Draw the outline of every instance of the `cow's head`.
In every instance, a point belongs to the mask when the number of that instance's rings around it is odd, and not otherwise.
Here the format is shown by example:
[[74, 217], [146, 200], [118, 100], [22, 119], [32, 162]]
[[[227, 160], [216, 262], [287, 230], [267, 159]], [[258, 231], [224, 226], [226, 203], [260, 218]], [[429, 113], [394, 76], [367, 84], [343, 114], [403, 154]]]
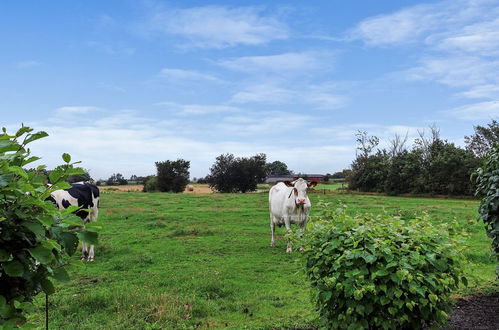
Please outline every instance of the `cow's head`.
[[317, 185], [317, 182], [309, 182], [301, 178], [291, 182], [289, 181], [284, 181], [285, 185], [289, 187], [293, 187], [293, 191], [291, 192], [295, 197], [295, 201], [297, 205], [301, 205], [305, 204], [307, 195], [307, 191], [309, 187], [313, 187]]

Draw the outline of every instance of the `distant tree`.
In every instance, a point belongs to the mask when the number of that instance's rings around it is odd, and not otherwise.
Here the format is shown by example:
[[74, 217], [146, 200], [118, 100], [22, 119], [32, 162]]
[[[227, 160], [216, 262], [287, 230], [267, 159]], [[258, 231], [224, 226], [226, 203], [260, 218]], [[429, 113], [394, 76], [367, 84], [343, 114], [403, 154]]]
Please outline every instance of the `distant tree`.
[[122, 174], [118, 173], [114, 174], [113, 172], [113, 175], [112, 175], [107, 179], [106, 184], [107, 185], [111, 186], [116, 185], [127, 185], [128, 183], [128, 181], [124, 178]]
[[84, 173], [81, 174], [69, 175], [67, 181], [70, 183], [72, 183], [84, 181], [88, 181], [92, 180], [88, 170], [84, 169]]
[[152, 192], [157, 191], [157, 176], [151, 175], [153, 176], [148, 176], [144, 183], [143, 191], [146, 192]]
[[264, 181], [266, 175], [265, 170], [266, 158], [266, 154], [258, 154], [252, 157], [248, 158], [241, 157], [237, 158], [232, 154], [222, 154], [216, 158], [216, 161], [210, 169], [210, 173], [207, 179], [211, 188], [219, 192], [225, 193], [240, 192], [244, 193], [249, 191], [253, 191], [257, 189], [257, 184]]
[[267, 163], [265, 166], [265, 170], [266, 176], [281, 175], [288, 175], [292, 174], [292, 171], [288, 169], [288, 166], [283, 162], [279, 161], [275, 161], [271, 163]]
[[178, 193], [183, 192], [185, 188], [189, 182], [189, 172], [190, 162], [182, 159], [178, 159], [175, 161], [171, 161], [169, 160], [161, 162], [156, 162], [157, 172], [157, 189], [162, 192], [173, 192]]
[[137, 177], [138, 179], [137, 175], [131, 175], [129, 181], [137, 181]]
[[206, 177], [201, 177], [194, 181], [196, 181], [196, 183], [201, 184], [207, 184], [208, 182], [208, 176], [204, 176]]
[[464, 140], [467, 145], [465, 149], [472, 151], [476, 156], [481, 158], [485, 157], [492, 148], [494, 144], [499, 144], [499, 122], [495, 120], [491, 120], [493, 121], [486, 126], [474, 126], [475, 134], [469, 136], [465, 136]]

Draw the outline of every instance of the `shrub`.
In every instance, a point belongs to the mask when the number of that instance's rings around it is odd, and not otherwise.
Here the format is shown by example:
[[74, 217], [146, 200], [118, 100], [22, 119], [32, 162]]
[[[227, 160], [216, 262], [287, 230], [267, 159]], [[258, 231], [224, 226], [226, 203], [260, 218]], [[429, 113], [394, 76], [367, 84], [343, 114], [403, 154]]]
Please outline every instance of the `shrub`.
[[266, 176], [265, 172], [266, 158], [266, 154], [258, 154], [252, 157], [236, 157], [232, 154], [222, 154], [216, 158], [216, 161], [210, 169], [210, 173], [207, 178], [208, 183], [212, 189], [222, 193], [235, 193], [240, 192], [245, 193], [251, 191], [255, 191], [257, 188], [257, 184], [263, 182]]
[[314, 298], [322, 326], [337, 329], [355, 329], [378, 328], [388, 329], [409, 328], [420, 328], [425, 325], [445, 323], [450, 305], [450, 294], [461, 282], [467, 284], [462, 269], [463, 258], [458, 248], [458, 241], [447, 229], [457, 230], [455, 224], [432, 225], [426, 215], [407, 221], [386, 215], [364, 215], [348, 216], [344, 209], [330, 210], [326, 204], [319, 204], [321, 211], [317, 221], [312, 223], [304, 243], [304, 256], [306, 273], [314, 290]]
[[184, 191], [186, 186], [189, 182], [189, 172], [190, 162], [182, 159], [178, 159], [175, 161], [171, 161], [169, 160], [161, 162], [156, 162], [157, 172], [157, 182], [156, 186], [158, 191], [165, 192], [170, 192], [179, 193]]
[[152, 192], [157, 191], [157, 176], [149, 176], [146, 181], [144, 185], [143, 190], [145, 192]]
[[[482, 167], [477, 170], [477, 182], [478, 184], [476, 194], [482, 198], [479, 208], [479, 215], [478, 219], [484, 222], [487, 234], [492, 240], [492, 250], [498, 261], [499, 261], [499, 181], [499, 145], [496, 145], [485, 159]], [[496, 269], [497, 276], [499, 276], [499, 265]]]
[[50, 187], [46, 186], [45, 166], [41, 165], [28, 172], [24, 167], [40, 158], [31, 156], [27, 144], [48, 135], [44, 132], [32, 133], [33, 129], [23, 126], [13, 135], [9, 135], [4, 127], [0, 137], [0, 203], [2, 211], [0, 215], [0, 323], [6, 328], [12, 328], [26, 322], [25, 314], [32, 307], [31, 301], [40, 291], [50, 295], [55, 291], [51, 279], [68, 280], [68, 275], [64, 267], [69, 264], [65, 257], [73, 254], [76, 250], [79, 238], [95, 245], [96, 234], [85, 230], [76, 232], [82, 225], [81, 219], [71, 213], [76, 207], [71, 207], [61, 212], [50, 202], [44, 201], [53, 190], [71, 187], [66, 181], [69, 175], [76, 175], [84, 173], [82, 169], [74, 168], [69, 155], [64, 153], [62, 157], [65, 163], [50, 172], [49, 179], [54, 184]]

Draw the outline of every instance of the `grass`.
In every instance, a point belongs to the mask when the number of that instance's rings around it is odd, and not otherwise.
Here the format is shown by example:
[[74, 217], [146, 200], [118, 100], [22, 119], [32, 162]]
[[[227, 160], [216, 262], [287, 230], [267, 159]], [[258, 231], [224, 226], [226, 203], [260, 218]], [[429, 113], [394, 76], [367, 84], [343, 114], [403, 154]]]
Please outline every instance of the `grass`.
[[[304, 328], [312, 326], [317, 316], [310, 301], [309, 289], [297, 261], [298, 253], [286, 254], [283, 228], [278, 229], [277, 247], [271, 249], [267, 197], [266, 193], [240, 194], [212, 194], [208, 195], [123, 192], [102, 192], [99, 223], [104, 227], [100, 232], [100, 244], [96, 249], [96, 262], [71, 269], [73, 281], [58, 284], [57, 293], [51, 296], [50, 315], [51, 329], [158, 329], [162, 328], [181, 329], [202, 327], [266, 329], [279, 328]], [[493, 289], [495, 265], [489, 254], [490, 244], [481, 225], [475, 221], [478, 202], [471, 200], [387, 197], [328, 193], [311, 195], [312, 204], [316, 204], [319, 198], [332, 204], [345, 203], [351, 213], [360, 212], [378, 213], [383, 211], [409, 218], [420, 212], [428, 212], [434, 221], [444, 221], [455, 218], [468, 226], [470, 235], [466, 255], [475, 264], [467, 270], [471, 279], [469, 288], [463, 288], [458, 295]], [[43, 297], [38, 297], [37, 312], [31, 315], [32, 322], [41, 327], [43, 323]]]

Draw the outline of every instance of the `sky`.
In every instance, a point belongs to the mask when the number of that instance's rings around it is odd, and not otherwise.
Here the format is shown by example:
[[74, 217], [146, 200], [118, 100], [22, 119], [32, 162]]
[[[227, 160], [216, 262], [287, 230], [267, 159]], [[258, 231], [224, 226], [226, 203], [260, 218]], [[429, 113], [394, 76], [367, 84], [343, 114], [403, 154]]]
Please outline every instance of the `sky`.
[[349, 167], [355, 156], [355, 134], [359, 129], [379, 137], [385, 146], [397, 134], [412, 139], [431, 125], [437, 126], [443, 138], [462, 146], [464, 136], [473, 134], [473, 126], [486, 124], [499, 117], [499, 0], [407, 1], [206, 1], [133, 1], [129, 0], [85, 1], [7, 1], [0, 1], [0, 125], [13, 132], [22, 124], [47, 132], [50, 136], [31, 144], [31, 152], [50, 168], [62, 163], [61, 153], [70, 153], [97, 180], [118, 172], [126, 176], [155, 174], [155, 161], [185, 159], [191, 162], [191, 177], [205, 176], [219, 154], [230, 153], [243, 158], [265, 152], [268, 161], [282, 160], [297, 173], [333, 173]]

